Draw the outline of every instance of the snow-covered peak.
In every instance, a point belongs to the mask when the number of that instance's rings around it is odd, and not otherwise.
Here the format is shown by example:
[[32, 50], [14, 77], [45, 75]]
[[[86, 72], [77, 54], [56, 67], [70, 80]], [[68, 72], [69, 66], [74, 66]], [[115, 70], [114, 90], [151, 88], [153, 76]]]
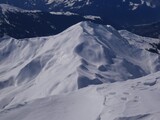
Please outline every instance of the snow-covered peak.
[[[54, 36], [35, 38], [26, 39], [18, 40], [12, 38], [8, 38], [1, 40], [0, 45], [0, 76], [0, 96], [1, 94], [0, 103], [0, 108], [2, 108], [21, 102], [29, 101], [34, 99], [41, 98], [52, 95], [69, 92], [85, 87], [89, 85], [93, 85], [105, 83], [110, 83], [118, 81], [123, 81], [140, 77], [159, 71], [160, 60], [160, 56], [158, 54], [147, 51], [152, 46], [148, 43], [151, 39], [153, 43], [159, 41], [156, 39], [152, 39], [148, 38], [142, 39], [142, 37], [134, 36], [132, 41], [132, 33], [131, 38], [123, 32], [123, 36], [116, 30], [110, 26], [104, 26], [95, 24], [88, 22], [81, 22], [69, 28], [63, 32], [59, 34]], [[7, 91], [10, 91], [7, 96], [5, 95]], [[8, 101], [3, 102], [5, 99]]]
[[[160, 61], [159, 48], [152, 48], [160, 41], [157, 39], [146, 38], [138, 36], [126, 31], [118, 31], [109, 25], [105, 26], [91, 23], [92, 22], [81, 22], [69, 28], [60, 34], [53, 36], [29, 38], [19, 40], [8, 37], [3, 37], [0, 41], [0, 112], [0, 120], [8, 120], [12, 119], [21, 120], [50, 120], [51, 118], [54, 120], [121, 120], [127, 120], [131, 119], [136, 120], [149, 120], [153, 119], [158, 120], [160, 111], [159, 106], [159, 84], [160, 78], [159, 74], [160, 68]], [[153, 53], [153, 49], [158, 51]], [[99, 86], [98, 84], [104, 84]], [[152, 104], [153, 102], [157, 104]]]

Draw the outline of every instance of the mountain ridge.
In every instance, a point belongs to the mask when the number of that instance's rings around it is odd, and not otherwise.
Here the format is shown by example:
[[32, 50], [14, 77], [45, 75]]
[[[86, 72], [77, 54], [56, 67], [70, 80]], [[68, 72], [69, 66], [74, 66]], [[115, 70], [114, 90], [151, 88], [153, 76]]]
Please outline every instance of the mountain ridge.
[[[47, 96], [52, 95], [69, 92], [85, 87], [89, 85], [93, 85], [105, 83], [112, 83], [118, 81], [122, 81], [136, 78], [140, 77], [159, 71], [159, 65], [160, 55], [147, 51], [146, 49], [152, 48], [149, 41], [151, 41], [154, 43], [158, 43], [159, 39], [143, 38], [134, 35], [130, 33], [128, 37], [127, 32], [120, 33], [110, 26], [104, 26], [87, 22], [81, 22], [69, 28], [63, 32], [57, 35], [48, 37], [33, 38], [27, 39], [18, 40], [11, 38], [3, 39], [0, 43], [2, 47], [0, 52], [1, 56], [1, 60], [0, 63], [1, 67], [0, 71], [1, 79], [0, 85], [2, 91], [12, 89], [16, 92], [9, 92], [10, 96], [17, 96], [6, 98], [12, 103], [8, 103], [8, 105], [14, 104], [22, 101], [26, 101]], [[18, 89], [22, 89], [19, 94]], [[5, 96], [0, 99], [2, 100], [5, 99]], [[4, 106], [3, 102], [0, 106]], [[32, 93], [32, 96], [29, 94]], [[123, 34], [123, 36], [119, 34]]]
[[62, 120], [159, 120], [160, 116], [160, 41], [159, 36], [160, 4], [160, 0], [22, 0], [1, 0], [0, 3], [0, 120]]

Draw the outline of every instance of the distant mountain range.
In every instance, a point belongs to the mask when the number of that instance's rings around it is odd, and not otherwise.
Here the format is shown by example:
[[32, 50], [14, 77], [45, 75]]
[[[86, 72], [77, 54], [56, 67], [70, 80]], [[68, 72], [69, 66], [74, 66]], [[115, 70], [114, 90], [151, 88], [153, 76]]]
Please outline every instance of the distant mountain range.
[[40, 11], [27, 10], [19, 9], [19, 8], [4, 4], [1, 4], [0, 7], [0, 36], [8, 35], [15, 38], [26, 38], [40, 36], [45, 36], [57, 34], [61, 32], [72, 25], [73, 25], [81, 21], [92, 21], [98, 23], [102, 23], [100, 19], [93, 16], [85, 16], [85, 17], [74, 14], [68, 13], [52, 13]]
[[69, 1], [71, 0], [25, 0], [21, 1], [19, 0], [1, 0], [0, 3], [6, 3], [9, 5], [3, 4], [0, 5], [0, 36], [3, 36], [5, 34], [17, 38], [23, 38], [28, 37], [43, 36], [56, 34], [61, 32], [72, 25], [81, 21], [87, 21], [89, 20], [99, 24], [108, 24], [113, 26], [117, 29], [126, 29], [134, 33], [144, 36], [149, 37], [153, 37], [158, 38], [160, 31], [159, 27], [160, 15], [159, 13], [160, 9], [160, 5], [159, 0], [75, 0]]
[[109, 24], [114, 23], [114, 24], [124, 26], [122, 25], [138, 24], [142, 24], [156, 21], [160, 20], [160, 13], [159, 15], [160, 8], [160, 4], [159, 0], [1, 0], [0, 3], [5, 3], [21, 8], [31, 10], [38, 10], [45, 11], [64, 12], [68, 11], [82, 15], [90, 15], [99, 16], [105, 21]]

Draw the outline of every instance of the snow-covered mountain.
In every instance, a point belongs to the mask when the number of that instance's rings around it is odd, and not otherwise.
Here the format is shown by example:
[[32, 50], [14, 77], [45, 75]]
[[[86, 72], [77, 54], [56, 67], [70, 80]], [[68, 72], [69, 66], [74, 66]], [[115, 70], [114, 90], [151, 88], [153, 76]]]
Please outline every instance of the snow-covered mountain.
[[[0, 120], [10, 120], [11, 118], [15, 120], [30, 120], [34, 119], [39, 120], [58, 120], [69, 120], [73, 119], [80, 120], [131, 120], [149, 120], [152, 118], [158, 120], [160, 110], [159, 107], [159, 85], [160, 55], [159, 40], [149, 38], [141, 37], [126, 31], [118, 31], [109, 25], [105, 26], [91, 23], [92, 22], [81, 22], [71, 27], [59, 34], [54, 36], [20, 39], [19, 40], [6, 36], [0, 39], [0, 116]], [[106, 83], [102, 85], [98, 85], [98, 84]]]

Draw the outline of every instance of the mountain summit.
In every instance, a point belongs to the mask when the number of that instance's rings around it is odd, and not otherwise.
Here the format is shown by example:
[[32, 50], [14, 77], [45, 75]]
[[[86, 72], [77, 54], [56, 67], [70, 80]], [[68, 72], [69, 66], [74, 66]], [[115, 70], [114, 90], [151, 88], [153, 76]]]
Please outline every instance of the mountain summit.
[[[2, 109], [6, 105], [14, 104], [18, 102], [44, 97], [47, 95], [51, 95], [68, 92], [91, 85], [97, 84], [108, 83], [112, 83], [118, 81], [124, 81], [130, 79], [138, 78], [155, 72], [159, 71], [160, 60], [159, 51], [155, 52], [150, 50], [155, 48], [153, 48], [152, 44], [158, 44], [158, 39], [143, 38], [127, 32], [125, 31], [120, 31], [120, 33], [110, 26], [104, 26], [95, 24], [88, 22], [83, 22], [77, 24], [73, 26], [61, 33], [55, 36], [54, 36], [26, 39], [19, 40], [11, 38], [4, 38], [0, 40], [0, 47], [1, 45], [0, 54], [1, 58], [0, 61], [1, 69], [0, 67], [1, 78], [0, 87], [4, 91], [8, 89], [13, 89], [18, 90], [25, 92], [11, 92], [9, 96], [12, 96], [13, 100], [6, 103], [1, 102]], [[1, 98], [2, 102], [7, 96], [3, 95], [3, 91], [2, 93]], [[25, 88], [21, 87], [25, 85]]]
[[0, 0], [0, 120], [159, 120], [160, 118], [160, 41], [159, 37], [160, 29], [160, 0]]
[[0, 120], [10, 120], [11, 118], [17, 120], [51, 120], [49, 119], [58, 120], [72, 120], [70, 119], [85, 120], [128, 120], [130, 119], [149, 120], [153, 118], [157, 119], [159, 115], [159, 77], [160, 55], [159, 40], [157, 39], [146, 38], [135, 35], [126, 31], [117, 31], [111, 25], [104, 26], [87, 22], [81, 22], [71, 27], [59, 34], [54, 36], [31, 38], [21, 39], [19, 40], [6, 36], [0, 39], [0, 98]]

